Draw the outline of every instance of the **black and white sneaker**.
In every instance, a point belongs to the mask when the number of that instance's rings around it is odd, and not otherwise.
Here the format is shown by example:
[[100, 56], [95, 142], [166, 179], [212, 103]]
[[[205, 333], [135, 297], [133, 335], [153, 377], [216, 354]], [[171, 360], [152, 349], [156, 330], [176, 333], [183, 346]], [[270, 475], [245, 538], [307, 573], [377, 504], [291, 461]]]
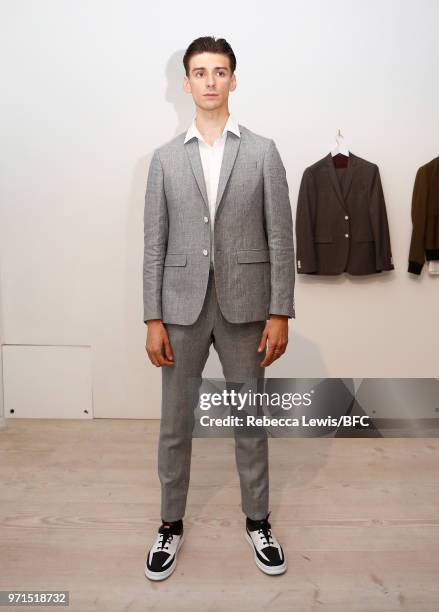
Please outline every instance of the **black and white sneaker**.
[[181, 520], [172, 523], [164, 521], [158, 531], [157, 539], [149, 551], [145, 564], [145, 576], [152, 580], [162, 580], [170, 576], [176, 567], [177, 561], [177, 554], [183, 542], [183, 522]]
[[258, 521], [251, 520], [247, 516], [246, 523], [246, 531], [245, 536], [254, 552], [254, 559], [257, 566], [265, 573], [271, 575], [281, 574], [285, 572], [287, 568], [287, 562], [282, 548], [271, 530], [271, 524], [268, 522], [269, 512], [266, 518]]

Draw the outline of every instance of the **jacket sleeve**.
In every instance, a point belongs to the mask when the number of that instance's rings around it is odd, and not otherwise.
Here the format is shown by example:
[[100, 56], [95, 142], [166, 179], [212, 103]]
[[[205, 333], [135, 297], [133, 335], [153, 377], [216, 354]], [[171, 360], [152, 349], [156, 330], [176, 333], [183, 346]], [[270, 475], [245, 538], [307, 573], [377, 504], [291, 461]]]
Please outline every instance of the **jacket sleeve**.
[[394, 269], [391, 247], [388, 220], [384, 195], [378, 166], [375, 165], [374, 173], [371, 186], [370, 199], [370, 216], [375, 243], [375, 263], [377, 271], [388, 270]]
[[264, 159], [263, 175], [264, 179], [264, 207], [267, 238], [270, 255], [271, 285], [270, 314], [286, 315], [290, 318], [295, 318], [294, 290], [295, 282], [294, 253], [294, 240], [292, 214], [289, 197], [289, 190], [284, 166], [274, 141], [270, 140]]
[[298, 200], [296, 214], [296, 237], [297, 259], [297, 273], [317, 273], [317, 259], [314, 241], [314, 222], [316, 201], [310, 169], [306, 168], [303, 174], [299, 190]]
[[425, 237], [427, 214], [427, 200], [428, 196], [427, 185], [424, 175], [424, 170], [422, 166], [417, 172], [413, 189], [411, 213], [412, 223], [412, 231], [409, 255], [409, 260], [408, 271], [415, 274], [420, 275], [425, 261]]
[[164, 187], [163, 170], [158, 151], [155, 149], [149, 168], [145, 198], [144, 215], [144, 247], [143, 270], [143, 285], [144, 323], [149, 319], [162, 319], [162, 306], [161, 295], [163, 276], [164, 259], [166, 254], [168, 234], [168, 213]]

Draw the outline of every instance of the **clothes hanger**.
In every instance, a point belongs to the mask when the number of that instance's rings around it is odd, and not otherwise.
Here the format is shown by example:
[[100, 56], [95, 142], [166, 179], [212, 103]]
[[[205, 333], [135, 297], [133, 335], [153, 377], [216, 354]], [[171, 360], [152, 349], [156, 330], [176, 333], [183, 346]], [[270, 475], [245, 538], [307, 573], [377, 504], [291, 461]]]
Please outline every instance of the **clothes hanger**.
[[332, 160], [336, 168], [347, 168], [349, 161], [349, 150], [347, 146], [341, 133], [339, 128], [336, 137], [336, 141], [331, 151]]
[[336, 156], [337, 155], [342, 155], [346, 157], [350, 156], [349, 155], [349, 150], [347, 146], [343, 136], [339, 128], [336, 136], [335, 143], [332, 148], [331, 153], [332, 157]]

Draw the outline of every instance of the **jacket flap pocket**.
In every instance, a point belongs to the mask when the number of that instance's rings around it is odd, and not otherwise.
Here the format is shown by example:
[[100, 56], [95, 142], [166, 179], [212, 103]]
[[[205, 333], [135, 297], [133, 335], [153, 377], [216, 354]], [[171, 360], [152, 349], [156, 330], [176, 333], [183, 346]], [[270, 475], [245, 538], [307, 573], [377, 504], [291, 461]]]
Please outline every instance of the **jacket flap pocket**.
[[315, 236], [314, 242], [317, 243], [331, 243], [333, 242], [333, 238], [329, 235], [325, 234], [319, 234]]
[[166, 266], [185, 266], [187, 261], [187, 255], [185, 254], [171, 253], [167, 253], [164, 264]]
[[255, 249], [251, 250], [242, 250], [237, 252], [237, 257], [238, 263], [247, 263], [268, 262], [270, 261], [269, 250], [267, 249]]

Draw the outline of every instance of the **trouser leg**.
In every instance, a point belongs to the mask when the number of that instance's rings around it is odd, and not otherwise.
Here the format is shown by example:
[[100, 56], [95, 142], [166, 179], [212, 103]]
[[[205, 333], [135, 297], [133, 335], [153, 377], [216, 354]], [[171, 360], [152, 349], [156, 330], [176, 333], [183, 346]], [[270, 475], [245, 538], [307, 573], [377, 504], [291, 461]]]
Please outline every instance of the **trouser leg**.
[[[203, 307], [199, 317], [192, 326], [165, 324], [169, 337], [174, 356], [175, 365], [162, 367], [162, 408], [158, 452], [158, 472], [161, 485], [161, 519], [167, 521], [175, 521], [184, 517], [190, 478], [192, 446], [192, 437], [194, 425], [194, 412], [198, 399], [198, 389], [201, 382], [201, 375], [208, 357], [212, 336], [213, 314], [211, 273]], [[194, 379], [198, 379], [198, 385], [193, 384]]]
[[[228, 322], [223, 316], [217, 303], [213, 335], [213, 342], [220, 359], [225, 380], [235, 381], [253, 379], [258, 387], [263, 379], [265, 370], [260, 365], [264, 354], [256, 352], [265, 326], [265, 321], [237, 324]], [[240, 480], [242, 512], [255, 521], [266, 517], [268, 513], [269, 499], [269, 482], [268, 441], [266, 432], [263, 428], [257, 437], [245, 437], [235, 433], [235, 457]], [[253, 391], [261, 390], [252, 386]]]

